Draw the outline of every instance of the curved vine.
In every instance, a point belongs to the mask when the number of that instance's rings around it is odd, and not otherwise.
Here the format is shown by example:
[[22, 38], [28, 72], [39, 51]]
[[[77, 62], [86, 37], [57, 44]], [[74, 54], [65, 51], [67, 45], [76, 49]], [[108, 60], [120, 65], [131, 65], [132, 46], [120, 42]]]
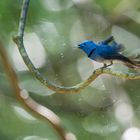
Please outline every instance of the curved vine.
[[29, 69], [29, 70], [39, 81], [52, 90], [56, 91], [58, 93], [76, 93], [80, 91], [84, 88], [86, 87], [100, 75], [103, 74], [108, 74], [122, 78], [124, 78], [132, 80], [136, 79], [140, 79], [140, 73], [125, 73], [113, 71], [109, 68], [108, 67], [104, 67], [94, 70], [94, 71], [85, 81], [78, 84], [74, 86], [68, 87], [60, 86], [55, 84], [41, 74], [37, 68], [35, 68], [35, 67], [31, 61], [25, 49], [23, 40], [24, 36], [25, 25], [26, 23], [27, 14], [29, 6], [29, 4], [30, 0], [23, 0], [23, 2], [21, 14], [19, 24], [18, 34], [14, 39], [14, 41], [17, 45], [20, 53], [25, 63]]

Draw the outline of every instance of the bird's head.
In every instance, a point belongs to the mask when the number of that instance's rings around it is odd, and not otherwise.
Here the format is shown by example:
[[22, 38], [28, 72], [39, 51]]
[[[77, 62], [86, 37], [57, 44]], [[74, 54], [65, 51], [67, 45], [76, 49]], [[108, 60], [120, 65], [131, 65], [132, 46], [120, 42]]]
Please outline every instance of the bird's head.
[[78, 48], [82, 49], [87, 55], [91, 52], [92, 49], [93, 51], [94, 47], [96, 50], [97, 44], [96, 45], [93, 41], [89, 40], [86, 40], [84, 41], [78, 45]]
[[93, 45], [93, 41], [89, 40], [86, 40], [81, 43], [77, 45], [80, 47], [78, 48], [83, 49], [89, 47], [92, 45]]

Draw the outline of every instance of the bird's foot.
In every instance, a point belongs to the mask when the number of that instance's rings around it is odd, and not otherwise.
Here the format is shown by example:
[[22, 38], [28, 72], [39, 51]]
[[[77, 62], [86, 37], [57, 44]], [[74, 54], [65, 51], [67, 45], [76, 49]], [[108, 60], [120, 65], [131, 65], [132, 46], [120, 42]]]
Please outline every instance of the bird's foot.
[[113, 64], [112, 60], [110, 64], [105, 64], [105, 62], [103, 68], [106, 68], [112, 65]]

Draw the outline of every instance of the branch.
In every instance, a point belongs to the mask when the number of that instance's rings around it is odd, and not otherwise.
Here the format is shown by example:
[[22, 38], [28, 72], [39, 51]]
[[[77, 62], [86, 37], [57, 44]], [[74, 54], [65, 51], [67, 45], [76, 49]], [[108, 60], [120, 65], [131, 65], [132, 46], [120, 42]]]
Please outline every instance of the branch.
[[75, 136], [71, 133], [69, 133], [65, 132], [65, 131], [61, 125], [60, 119], [59, 118], [56, 114], [46, 107], [43, 106], [39, 104], [31, 98], [26, 90], [21, 90], [19, 86], [18, 85], [18, 81], [15, 73], [12, 67], [9, 62], [5, 51], [4, 48], [0, 42], [0, 56], [2, 60], [2, 62], [4, 66], [6, 73], [7, 74], [9, 79], [11, 82], [13, 88], [16, 94], [17, 100], [26, 107], [27, 110], [31, 112], [36, 116], [38, 116], [49, 122], [54, 128], [57, 132], [60, 137], [61, 140], [73, 140], [73, 138], [69, 136]]
[[18, 36], [14, 38], [14, 41], [17, 45], [20, 53], [25, 63], [29, 69], [29, 70], [39, 81], [52, 90], [53, 90], [59, 93], [76, 93], [80, 91], [84, 88], [86, 87], [100, 75], [103, 74], [108, 74], [122, 78], [124, 78], [132, 80], [136, 79], [140, 79], [140, 73], [125, 73], [115, 72], [108, 68], [100, 68], [94, 71], [93, 74], [90, 75], [88, 79], [83, 82], [71, 87], [67, 87], [55, 85], [55, 84], [51, 82], [38, 71], [40, 70], [37, 70], [29, 58], [29, 57], [25, 49], [23, 40], [24, 34], [25, 25], [26, 21], [27, 13], [29, 5], [29, 0], [23, 0], [23, 4], [21, 13], [19, 25]]

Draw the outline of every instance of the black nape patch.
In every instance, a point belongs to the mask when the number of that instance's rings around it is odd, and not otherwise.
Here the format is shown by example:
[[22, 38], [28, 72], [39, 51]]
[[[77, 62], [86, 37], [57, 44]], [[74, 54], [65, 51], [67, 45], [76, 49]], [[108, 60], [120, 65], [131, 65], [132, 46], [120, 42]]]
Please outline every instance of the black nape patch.
[[96, 49], [97, 48], [95, 48], [93, 49], [92, 49], [88, 56], [89, 58], [92, 54]]

